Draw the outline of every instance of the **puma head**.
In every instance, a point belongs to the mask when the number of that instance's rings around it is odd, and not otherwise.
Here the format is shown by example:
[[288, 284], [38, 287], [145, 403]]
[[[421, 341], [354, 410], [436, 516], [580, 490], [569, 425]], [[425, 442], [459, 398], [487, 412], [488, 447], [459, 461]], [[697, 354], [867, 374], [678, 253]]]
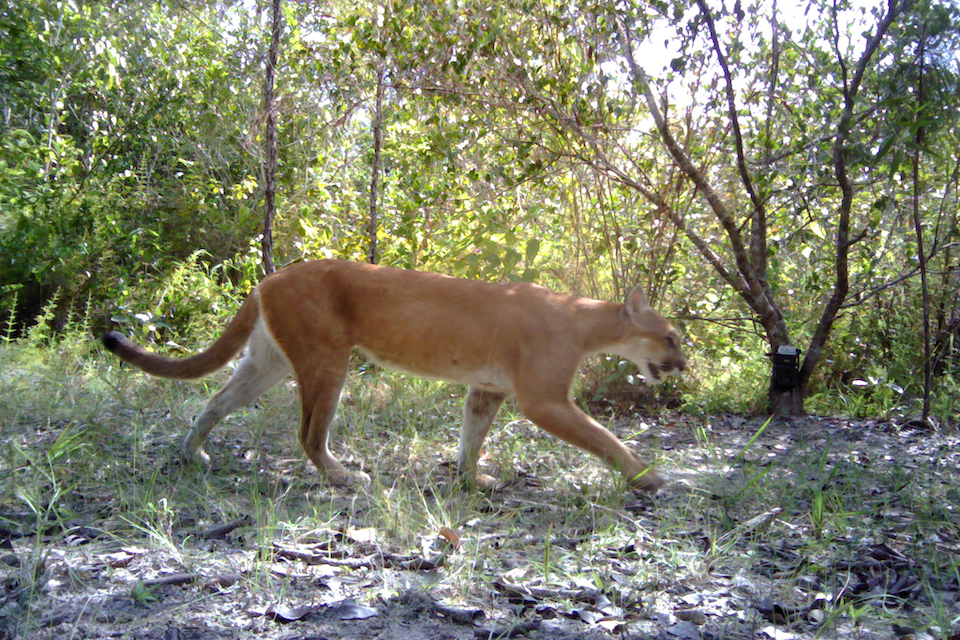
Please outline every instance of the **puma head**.
[[659, 384], [664, 377], [677, 375], [686, 368], [687, 361], [682, 351], [680, 334], [660, 313], [651, 307], [644, 291], [638, 287], [628, 294], [623, 312], [624, 320], [629, 323], [628, 335], [616, 353], [635, 363], [640, 369], [649, 384]]

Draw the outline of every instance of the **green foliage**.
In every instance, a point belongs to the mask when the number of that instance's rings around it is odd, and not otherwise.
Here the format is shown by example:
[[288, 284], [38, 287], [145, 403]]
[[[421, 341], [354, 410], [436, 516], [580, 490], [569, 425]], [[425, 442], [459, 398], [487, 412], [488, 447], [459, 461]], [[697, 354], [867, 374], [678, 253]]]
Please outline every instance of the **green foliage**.
[[27, 334], [27, 342], [38, 347], [50, 345], [55, 337], [54, 332], [53, 323], [57, 306], [57, 295], [55, 295], [47, 304], [35, 320], [34, 324], [30, 328]]
[[144, 605], [149, 605], [157, 602], [159, 598], [155, 591], [155, 588], [144, 584], [143, 582], [136, 582], [131, 590], [130, 597], [139, 604]]
[[[56, 291], [64, 308], [77, 304], [88, 293], [95, 293], [98, 301], [111, 298], [134, 272], [143, 278], [166, 271], [168, 263], [192, 254], [200, 242], [220, 261], [231, 256], [238, 241], [252, 235], [250, 208], [243, 205], [243, 191], [234, 187], [248, 176], [248, 161], [242, 154], [236, 109], [242, 72], [227, 73], [220, 61], [231, 60], [226, 43], [210, 37], [209, 30], [181, 31], [162, 7], [146, 3], [126, 4], [114, 20], [88, 6], [17, 2], [11, 11], [3, 11], [1, 30], [14, 36], [18, 46], [7, 55], [19, 57], [4, 69], [17, 69], [7, 80], [18, 88], [6, 106], [12, 115], [0, 127], [0, 251], [6, 258], [0, 264], [0, 304], [9, 305], [11, 284], [19, 287], [19, 319], [31, 318]], [[209, 66], [193, 64], [196, 57], [212, 59]], [[50, 60], [51, 64], [30, 66], [27, 60]], [[224, 140], [234, 140], [232, 148], [224, 147]]]
[[[494, 6], [475, 3], [332, 4], [321, 13], [309, 4], [286, 3], [279, 73], [279, 209], [273, 232], [278, 264], [314, 257], [365, 258], [368, 238], [373, 100], [378, 76], [386, 78], [378, 237], [383, 263], [496, 281], [531, 281], [576, 294], [618, 299], [635, 284], [645, 285], [656, 305], [680, 317], [697, 365], [688, 378], [701, 386], [683, 391], [700, 410], [755, 407], [765, 390], [769, 367], [754, 316], [688, 240], [695, 234], [723, 262], [729, 256], [728, 235], [651, 134], [648, 114], [627, 85], [618, 24], [629, 26], [686, 152], [704, 167], [745, 230], [751, 209], [731, 147], [723, 84], [702, 16], [689, 4], [662, 1], [651, 5], [569, 4], [552, 1]], [[40, 318], [46, 339], [69, 323], [70, 310], [85, 309], [93, 333], [117, 323], [148, 341], [199, 344], [263, 275], [259, 259], [262, 54], [268, 41], [263, 15], [235, 2], [179, 6], [140, 0], [103, 12], [100, 5], [11, 0], [0, 14], [0, 250], [0, 297], [9, 339]], [[853, 307], [841, 318], [811, 383], [816, 405], [854, 411], [912, 411], [918, 365], [915, 239], [904, 221], [912, 196], [906, 178], [914, 154], [922, 151], [920, 205], [931, 251], [930, 273], [943, 274], [934, 300], [940, 406], [949, 414], [958, 396], [947, 383], [959, 376], [953, 343], [958, 285], [952, 271], [956, 234], [957, 73], [951, 62], [960, 21], [953, 5], [923, 1], [897, 22], [868, 69], [846, 151], [856, 186], [849, 267]], [[780, 13], [776, 50], [767, 8], [712, 7], [736, 88], [748, 170], [767, 213], [767, 282], [798, 346], [808, 339], [833, 286], [837, 200], [832, 143], [844, 85], [838, 54], [850, 62], [860, 49], [861, 8], [838, 6], [813, 3], [801, 21]], [[863, 314], [871, 294], [892, 282], [891, 293], [910, 300], [910, 312], [894, 320], [879, 311]], [[873, 354], [882, 343], [895, 333], [901, 346]], [[922, 106], [914, 99], [921, 78], [928, 98]], [[886, 397], [890, 384], [904, 388], [903, 397]], [[683, 220], [682, 230], [664, 213], [667, 207]], [[878, 380], [867, 389], [850, 387], [857, 380]], [[638, 186], [662, 199], [655, 207]], [[877, 397], [858, 406], [864, 391]]]
[[16, 334], [16, 311], [18, 299], [18, 293], [17, 288], [12, 288], [12, 295], [8, 300], [9, 307], [5, 310], [6, 319], [4, 325], [2, 342], [5, 344], [11, 344]]
[[218, 336], [224, 323], [238, 309], [244, 294], [238, 292], [230, 280], [224, 277], [224, 265], [211, 265], [202, 261], [211, 257], [204, 250], [198, 250], [162, 278], [155, 281], [149, 289], [142, 287], [124, 287], [115, 303], [116, 312], [109, 319], [146, 342], [160, 344], [166, 342], [169, 346], [177, 347], [177, 341], [188, 340], [197, 346]]
[[[60, 433], [47, 450], [38, 453], [20, 449], [19, 453], [25, 460], [25, 464], [36, 465], [43, 479], [42, 483], [21, 485], [17, 492], [17, 497], [35, 514], [38, 527], [65, 522], [76, 515], [71, 510], [61, 503], [62, 498], [74, 490], [76, 481], [66, 470], [66, 466], [88, 445], [84, 441], [81, 429], [68, 425]], [[42, 530], [38, 528], [38, 537], [42, 535]]]
[[[856, 307], [841, 324], [825, 356], [826, 366], [814, 380], [810, 397], [810, 410], [823, 413], [842, 413], [859, 417], [910, 418], [918, 413], [923, 391], [923, 350], [919, 290], [897, 289], [879, 295]], [[945, 421], [955, 420], [958, 397], [956, 381], [959, 363], [956, 353], [946, 349], [939, 359], [933, 388], [934, 415]], [[944, 310], [944, 316], [953, 315], [951, 295], [946, 290], [934, 292], [934, 308]], [[950, 328], [943, 323], [939, 339], [944, 345], [950, 342]]]

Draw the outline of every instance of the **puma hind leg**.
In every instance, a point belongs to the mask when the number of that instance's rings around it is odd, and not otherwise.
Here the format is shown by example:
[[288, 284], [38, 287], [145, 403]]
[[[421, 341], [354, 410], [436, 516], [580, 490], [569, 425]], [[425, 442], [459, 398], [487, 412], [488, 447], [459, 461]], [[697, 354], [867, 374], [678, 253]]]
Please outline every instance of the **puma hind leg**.
[[227, 416], [237, 409], [253, 402], [291, 372], [292, 368], [270, 337], [259, 320], [251, 335], [246, 351], [237, 368], [224, 386], [210, 398], [186, 434], [182, 442], [181, 453], [184, 460], [209, 462], [209, 457], [202, 446], [212, 429]]

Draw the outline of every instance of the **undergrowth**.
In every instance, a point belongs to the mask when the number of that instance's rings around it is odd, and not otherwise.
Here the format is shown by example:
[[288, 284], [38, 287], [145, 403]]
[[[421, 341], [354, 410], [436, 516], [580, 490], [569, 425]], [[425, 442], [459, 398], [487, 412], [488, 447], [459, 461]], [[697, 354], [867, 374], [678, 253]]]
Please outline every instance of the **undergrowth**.
[[[638, 616], [654, 616], [667, 593], [689, 593], [721, 576], [743, 576], [758, 600], [789, 601], [816, 583], [824, 601], [822, 614], [811, 614], [811, 636], [845, 637], [867, 617], [876, 624], [909, 619], [910, 624], [949, 631], [958, 612], [942, 595], [958, 568], [928, 536], [955, 544], [958, 492], [928, 479], [942, 468], [937, 460], [913, 459], [908, 466], [830, 439], [831, 448], [807, 445], [802, 430], [787, 440], [782, 423], [740, 418], [689, 418], [660, 409], [654, 419], [605, 418], [624, 440], [640, 441], [673, 485], [656, 498], [632, 494], [619, 479], [590, 456], [541, 432], [506, 403], [488, 440], [484, 469], [502, 481], [494, 494], [461, 493], [452, 482], [464, 390], [456, 386], [387, 373], [359, 362], [351, 371], [333, 436], [333, 449], [348, 466], [368, 472], [373, 480], [366, 489], [338, 490], [325, 485], [305, 458], [296, 440], [299, 412], [294, 384], [285, 381], [252, 406], [229, 417], [208, 439], [211, 468], [180, 464], [177, 447], [185, 428], [230, 371], [191, 383], [152, 379], [121, 365], [90, 336], [88, 319], [76, 317], [57, 335], [48, 316], [21, 340], [0, 343], [0, 525], [18, 550], [19, 562], [4, 569], [5, 592], [13, 594], [0, 618], [9, 633], [28, 637], [47, 628], [50, 597], [79, 592], [99, 578], [56, 562], [80, 539], [93, 536], [111, 547], [144, 549], [169, 571], [202, 571], [216, 561], [239, 571], [251, 599], [280, 600], [289, 585], [277, 580], [270, 551], [274, 545], [314, 539], [326, 530], [348, 536], [367, 529], [381, 551], [402, 552], [431, 549], [444, 527], [459, 532], [460, 546], [433, 581], [419, 586], [455, 603], [490, 603], [489, 587], [496, 579], [564, 593], [570, 587], [599, 589]], [[918, 590], [935, 606], [913, 609], [869, 606], [868, 592], [854, 590], [836, 567], [853, 567], [856, 555], [883, 542], [927, 567]], [[248, 518], [236, 553], [214, 558], [202, 532], [216, 524]], [[410, 580], [390, 572], [376, 581], [376, 597], [386, 598], [410, 588]], [[146, 607], [158, 597], [155, 588], [138, 579], [129, 581], [128, 597]], [[742, 621], [729, 619], [723, 628], [733, 637]]]

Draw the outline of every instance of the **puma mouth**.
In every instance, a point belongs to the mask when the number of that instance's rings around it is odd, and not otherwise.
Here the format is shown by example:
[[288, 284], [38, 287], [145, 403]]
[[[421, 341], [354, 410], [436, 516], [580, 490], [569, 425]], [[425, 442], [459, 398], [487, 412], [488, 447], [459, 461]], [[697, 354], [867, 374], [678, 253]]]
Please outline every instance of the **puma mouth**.
[[648, 360], [647, 364], [651, 378], [655, 381], [659, 381], [661, 377], [660, 373], [661, 369], [658, 365]]

